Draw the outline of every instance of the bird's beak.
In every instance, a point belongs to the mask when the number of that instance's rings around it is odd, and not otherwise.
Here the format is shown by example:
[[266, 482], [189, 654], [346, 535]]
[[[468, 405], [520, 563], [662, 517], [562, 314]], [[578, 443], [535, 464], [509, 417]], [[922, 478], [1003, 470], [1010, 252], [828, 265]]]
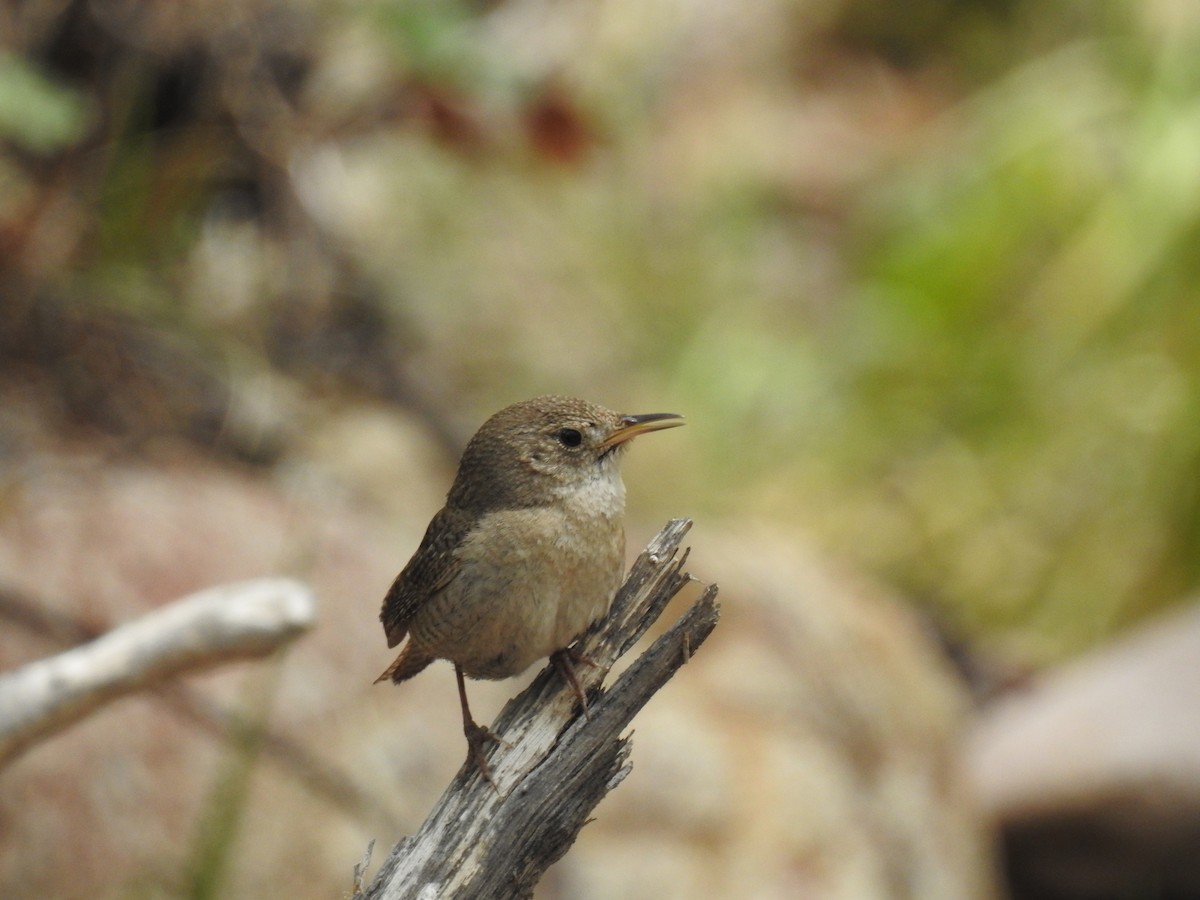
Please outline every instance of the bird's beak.
[[648, 414], [622, 416], [620, 426], [603, 441], [601, 448], [609, 449], [625, 443], [637, 436], [644, 433], [680, 426], [684, 424], [683, 416], [672, 413], [654, 413]]

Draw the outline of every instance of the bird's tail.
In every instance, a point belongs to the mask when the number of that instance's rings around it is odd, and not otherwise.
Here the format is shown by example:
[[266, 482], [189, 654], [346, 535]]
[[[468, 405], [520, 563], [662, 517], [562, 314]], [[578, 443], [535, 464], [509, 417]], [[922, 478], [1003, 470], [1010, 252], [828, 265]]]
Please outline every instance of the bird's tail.
[[416, 675], [429, 665], [435, 658], [420, 648], [410, 637], [393, 663], [376, 679], [374, 683], [390, 680], [395, 683], [400, 683]]

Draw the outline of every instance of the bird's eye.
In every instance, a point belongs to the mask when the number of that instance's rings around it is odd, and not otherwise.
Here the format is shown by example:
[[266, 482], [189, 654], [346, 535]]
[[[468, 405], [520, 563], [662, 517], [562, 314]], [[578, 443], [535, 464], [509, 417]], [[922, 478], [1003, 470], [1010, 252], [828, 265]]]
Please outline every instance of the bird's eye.
[[582, 442], [582, 435], [580, 431], [572, 428], [563, 428], [558, 431], [556, 436], [558, 440], [563, 446], [571, 448], [578, 447]]

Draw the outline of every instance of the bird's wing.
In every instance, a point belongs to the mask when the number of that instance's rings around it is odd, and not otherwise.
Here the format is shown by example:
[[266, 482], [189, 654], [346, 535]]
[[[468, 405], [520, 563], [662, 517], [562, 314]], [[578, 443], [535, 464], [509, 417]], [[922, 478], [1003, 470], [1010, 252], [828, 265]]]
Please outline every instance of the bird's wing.
[[461, 562], [455, 552], [470, 529], [471, 517], [460, 511], [446, 506], [434, 516], [416, 553], [396, 578], [384, 599], [380, 615], [390, 648], [394, 647], [405, 637], [413, 615], [456, 577], [461, 568]]

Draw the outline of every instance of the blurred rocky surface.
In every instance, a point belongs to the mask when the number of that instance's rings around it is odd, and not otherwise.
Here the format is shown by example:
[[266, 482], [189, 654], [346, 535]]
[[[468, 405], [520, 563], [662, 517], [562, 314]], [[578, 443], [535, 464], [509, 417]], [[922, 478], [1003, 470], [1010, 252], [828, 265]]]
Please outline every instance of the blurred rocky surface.
[[981, 803], [1002, 830], [1005, 862], [1014, 897], [1064, 900], [1149, 897], [1183, 899], [1200, 896], [1200, 678], [1200, 605], [1192, 605], [1146, 624], [1116, 642], [1042, 676], [987, 709], [973, 729], [967, 758]]
[[[253, 718], [260, 703], [272, 707], [271, 727], [319, 750], [330, 719], [367, 683], [375, 664], [360, 651], [374, 635], [370, 598], [355, 593], [382, 590], [390, 577], [385, 526], [364, 516], [348, 516], [336, 496], [305, 497], [305, 490], [281, 491], [247, 473], [224, 469], [186, 455], [156, 466], [82, 456], [53, 458], [44, 454], [4, 473], [5, 501], [0, 520], [0, 581], [7, 592], [39, 607], [53, 620], [75, 622], [83, 633], [98, 633], [191, 591], [217, 583], [288, 571], [311, 583], [320, 600], [320, 629], [277, 663], [237, 666], [189, 681], [204, 702]], [[237, 742], [217, 743], [167, 696], [149, 694], [127, 699], [34, 749], [0, 774], [0, 894], [7, 896], [121, 896], [146, 890], [148, 896], [174, 895], [204, 840], [206, 809], [216, 801]], [[9, 622], [0, 631], [0, 666], [7, 668], [63, 648], [52, 635]], [[268, 836], [287, 836], [289, 848], [302, 856], [327, 842], [320, 830], [308, 833], [276, 820], [261, 832], [246, 824], [258, 866], [279, 867]], [[294, 776], [271, 789], [278, 776], [267, 765], [246, 804], [286, 805], [288, 790], [298, 791]], [[365, 614], [340, 616], [358, 602]], [[299, 789], [311, 805], [312, 790]]]
[[[818, 562], [798, 539], [746, 524], [718, 527], [700, 520], [693, 531], [691, 571], [721, 584], [726, 619], [703, 653], [638, 717], [631, 775], [539, 888], [539, 898], [679, 897], [966, 898], [991, 896], [987, 838], [964, 787], [955, 752], [966, 708], [954, 679], [904, 607]], [[95, 633], [204, 585], [267, 574], [293, 574], [313, 584], [321, 603], [319, 627], [274, 665], [243, 666], [190, 680], [189, 687], [206, 703], [244, 715], [263, 715], [267, 729], [344, 779], [352, 796], [333, 801], [283, 754], [262, 752], [241, 798], [222, 896], [331, 895], [349, 889], [351, 868], [372, 836], [384, 844], [415, 828], [459, 765], [462, 751], [451, 674], [438, 666], [402, 690], [370, 684], [388, 659], [376, 618], [379, 597], [416, 543], [446, 473], [411, 463], [433, 457], [418, 439], [392, 491], [415, 498], [407, 516], [382, 516], [397, 500], [374, 504], [310, 466], [284, 463], [273, 477], [207, 461], [184, 451], [140, 461], [45, 453], [5, 468], [0, 528], [0, 585]], [[239, 751], [156, 694], [128, 699], [34, 749], [0, 775], [0, 892], [7, 896], [172, 896], [183, 890], [203, 848], [213, 846], [213, 822]], [[60, 649], [60, 636], [11, 620], [0, 631], [0, 665], [6, 668]], [[339, 418], [331, 427], [348, 449], [356, 446], [355, 421], [365, 426], [363, 446], [401, 446], [417, 429], [366, 414]], [[481, 718], [492, 717], [519, 682], [476, 684], [471, 695]], [[654, 531], [634, 523], [631, 551]], [[348, 472], [372, 469], [348, 450]]]

